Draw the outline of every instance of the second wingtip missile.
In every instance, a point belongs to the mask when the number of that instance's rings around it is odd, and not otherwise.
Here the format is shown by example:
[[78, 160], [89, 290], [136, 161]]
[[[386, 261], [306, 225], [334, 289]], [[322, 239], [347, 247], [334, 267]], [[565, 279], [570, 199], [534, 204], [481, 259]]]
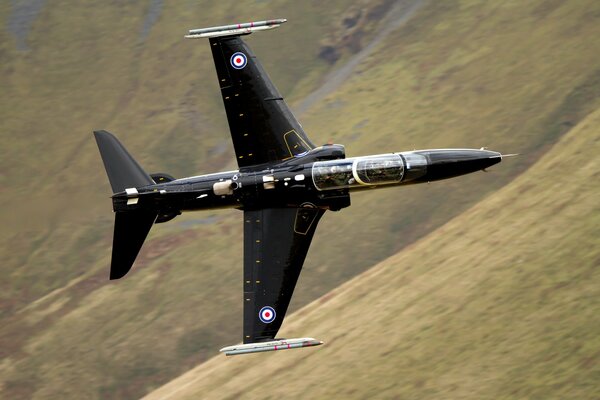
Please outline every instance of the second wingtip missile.
[[284, 350], [298, 348], [318, 346], [324, 343], [313, 338], [298, 338], [296, 339], [284, 339], [265, 342], [261, 342], [242, 344], [225, 347], [219, 351], [228, 356], [261, 352]]
[[257, 31], [277, 28], [283, 23], [287, 22], [287, 19], [281, 18], [280, 19], [276, 19], [243, 23], [228, 25], [203, 28], [189, 30], [188, 34], [184, 38], [203, 38], [247, 34]]

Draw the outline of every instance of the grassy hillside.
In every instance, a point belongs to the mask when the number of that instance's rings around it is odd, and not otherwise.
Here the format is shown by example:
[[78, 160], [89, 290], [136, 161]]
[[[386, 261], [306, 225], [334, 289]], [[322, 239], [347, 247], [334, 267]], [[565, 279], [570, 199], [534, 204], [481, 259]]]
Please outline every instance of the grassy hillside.
[[288, 337], [300, 337], [310, 334], [327, 342], [320, 348], [232, 357], [218, 356], [149, 395], [144, 399], [247, 398], [462, 398], [485, 399], [512, 398], [593, 398], [600, 390], [600, 270], [600, 204], [597, 200], [600, 189], [600, 162], [596, 155], [600, 149], [600, 108], [556, 144], [553, 149], [521, 177], [418, 242], [298, 311], [284, 322], [283, 330]]
[[[164, 4], [154, 24], [147, 30], [148, 13], [156, 2], [69, 2], [45, 1], [23, 44], [7, 30], [0, 30], [0, 122], [0, 166], [2, 227], [0, 231], [1, 273], [5, 278], [0, 283], [0, 383], [5, 397], [135, 398], [211, 356], [218, 347], [238, 341], [241, 333], [241, 228], [239, 212], [195, 213], [154, 228], [131, 275], [119, 282], [107, 282], [112, 230], [109, 186], [90, 130], [102, 127], [116, 133], [146, 169], [182, 176], [236, 167], [208, 47], [200, 41], [183, 41], [187, 28], [281, 16], [291, 21], [273, 34], [253, 35], [247, 39], [293, 108], [322, 83], [323, 76], [340, 70], [385, 29], [387, 12], [396, 3], [383, 0], [316, 2], [185, 2]], [[430, 185], [356, 195], [350, 209], [324, 216], [291, 305], [296, 309], [439, 227], [503, 185], [531, 165], [566, 132], [600, 104], [600, 53], [593, 38], [600, 34], [599, 2], [484, 2], [425, 2], [414, 16], [383, 39], [353, 70], [347, 79], [301, 115], [302, 123], [317, 144], [331, 140], [346, 144], [348, 156], [427, 147], [481, 147], [526, 154], [486, 173]], [[14, 8], [9, 1], [0, 5], [0, 17], [9, 26]], [[318, 57], [324, 46], [334, 46], [340, 57], [335, 61]], [[347, 22], [359, 15], [357, 26]]]
[[[216, 8], [212, 2], [198, 2], [165, 6], [157, 22], [144, 40], [139, 37], [149, 2], [139, 1], [118, 6], [77, 3], [65, 8], [50, 2], [42, 9], [27, 38], [29, 50], [19, 50], [8, 31], [0, 31], [3, 73], [0, 77], [4, 95], [0, 101], [1, 138], [5, 144], [0, 159], [4, 195], [0, 199], [2, 214], [8, 228], [0, 230], [1, 248], [6, 257], [2, 269], [11, 278], [2, 287], [3, 314], [12, 312], [91, 270], [93, 262], [73, 255], [76, 249], [102, 255], [110, 244], [111, 207], [108, 198], [110, 189], [91, 133], [91, 129], [104, 128], [115, 132], [148, 171], [166, 171], [177, 177], [234, 168], [235, 161], [207, 42], [183, 40], [182, 36], [189, 27], [214, 25], [220, 21], [251, 20], [260, 15], [285, 15], [291, 21], [283, 27], [289, 34], [254, 35], [248, 39], [282, 92], [293, 99], [296, 92], [305, 92], [317, 87], [320, 77], [332, 67], [318, 57], [321, 38], [341, 25], [345, 9], [358, 7], [347, 2], [330, 2], [326, 9], [317, 4], [282, 1], [241, 6], [222, 3]], [[368, 20], [361, 37], [367, 42], [378, 25]], [[0, 8], [0, 16], [9, 23], [12, 9], [7, 4]], [[387, 2], [375, 0], [359, 2], [365, 10]], [[102, 239], [103, 252], [89, 248], [91, 244], [99, 245]], [[187, 230], [186, 222], [173, 228], [179, 232]], [[326, 140], [317, 135], [314, 140], [318, 143]], [[342, 55], [350, 51], [340, 49]]]

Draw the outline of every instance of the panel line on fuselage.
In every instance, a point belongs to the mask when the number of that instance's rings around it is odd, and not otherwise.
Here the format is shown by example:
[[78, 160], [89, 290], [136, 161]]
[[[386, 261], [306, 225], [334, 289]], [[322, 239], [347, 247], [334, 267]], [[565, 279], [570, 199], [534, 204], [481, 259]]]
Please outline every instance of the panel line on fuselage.
[[188, 177], [177, 179], [170, 182], [171, 183], [187, 183], [192, 180], [199, 178], [209, 178], [221, 175], [226, 175], [231, 174], [232, 176], [239, 173], [239, 170], [234, 170], [230, 171], [226, 171], [224, 172], [212, 173], [203, 175], [199, 175]]

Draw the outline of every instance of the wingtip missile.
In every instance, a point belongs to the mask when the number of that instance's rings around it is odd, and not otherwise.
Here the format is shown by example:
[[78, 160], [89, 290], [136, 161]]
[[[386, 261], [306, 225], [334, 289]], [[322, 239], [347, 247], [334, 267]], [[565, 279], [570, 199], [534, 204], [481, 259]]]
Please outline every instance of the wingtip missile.
[[323, 341], [320, 341], [313, 338], [299, 338], [295, 339], [284, 339], [265, 342], [260, 342], [234, 345], [225, 347], [219, 350], [227, 356], [262, 352], [283, 350], [307, 347], [318, 346], [323, 344]]
[[284, 18], [283, 18], [269, 20], [241, 23], [229, 25], [202, 28], [189, 30], [185, 38], [204, 38], [249, 34], [256, 31], [273, 29], [288, 21]]

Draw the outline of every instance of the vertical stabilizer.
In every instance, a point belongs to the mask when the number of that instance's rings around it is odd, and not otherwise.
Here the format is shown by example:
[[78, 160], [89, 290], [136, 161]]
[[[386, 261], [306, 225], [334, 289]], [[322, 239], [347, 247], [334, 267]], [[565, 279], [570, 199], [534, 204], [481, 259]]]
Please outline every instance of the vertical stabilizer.
[[111, 186], [114, 193], [122, 192], [127, 188], [135, 188], [143, 186], [150, 185], [155, 183], [152, 179], [141, 167], [114, 135], [106, 131], [94, 131], [95, 136], [101, 155]]

